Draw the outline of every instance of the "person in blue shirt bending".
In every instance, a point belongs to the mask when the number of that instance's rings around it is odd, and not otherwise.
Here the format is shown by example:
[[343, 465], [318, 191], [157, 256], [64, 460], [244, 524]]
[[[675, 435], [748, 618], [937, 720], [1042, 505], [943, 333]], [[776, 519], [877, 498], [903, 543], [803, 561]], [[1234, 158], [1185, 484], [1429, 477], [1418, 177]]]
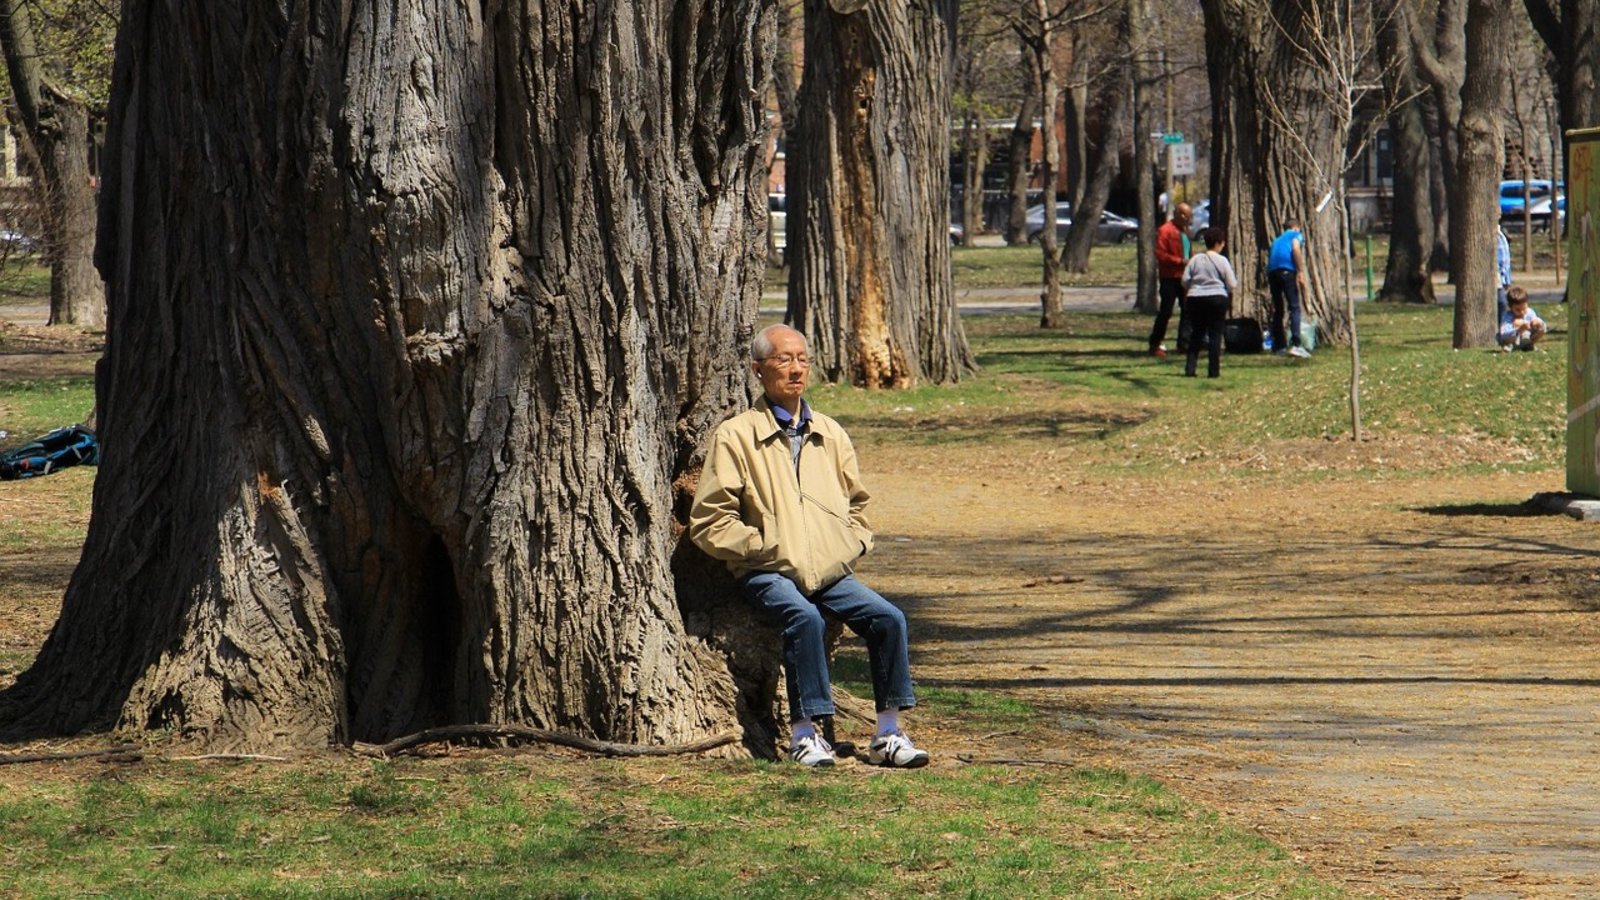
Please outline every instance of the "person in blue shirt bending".
[[[1285, 230], [1271, 245], [1268, 258], [1268, 278], [1273, 307], [1271, 334], [1274, 348], [1298, 358], [1308, 358], [1311, 354], [1301, 344], [1301, 297], [1306, 288], [1306, 279], [1303, 248], [1303, 237], [1296, 220], [1291, 219], [1285, 222]], [[1289, 332], [1286, 339], [1284, 329], [1284, 314], [1286, 305], [1289, 315]]]

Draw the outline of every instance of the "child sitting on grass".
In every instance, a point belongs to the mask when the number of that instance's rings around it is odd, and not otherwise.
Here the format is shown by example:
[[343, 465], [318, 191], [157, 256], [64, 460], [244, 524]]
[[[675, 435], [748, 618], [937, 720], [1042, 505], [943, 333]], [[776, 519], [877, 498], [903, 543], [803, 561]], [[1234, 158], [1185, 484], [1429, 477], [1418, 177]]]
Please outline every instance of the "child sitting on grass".
[[1499, 346], [1502, 351], [1520, 350], [1532, 352], [1547, 330], [1546, 324], [1529, 305], [1527, 290], [1519, 285], [1512, 284], [1506, 290], [1507, 309], [1502, 313], [1498, 335]]

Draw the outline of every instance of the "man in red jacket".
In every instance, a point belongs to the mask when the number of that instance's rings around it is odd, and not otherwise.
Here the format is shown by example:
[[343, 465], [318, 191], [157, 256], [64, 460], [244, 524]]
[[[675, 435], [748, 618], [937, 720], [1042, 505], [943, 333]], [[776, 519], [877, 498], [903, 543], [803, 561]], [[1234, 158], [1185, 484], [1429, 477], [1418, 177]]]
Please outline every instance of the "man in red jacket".
[[1181, 344], [1185, 336], [1181, 306], [1185, 296], [1181, 280], [1185, 266], [1190, 255], [1190, 242], [1187, 231], [1191, 216], [1191, 207], [1186, 203], [1179, 203], [1174, 210], [1172, 218], [1158, 228], [1155, 245], [1160, 304], [1149, 340], [1149, 351], [1152, 356], [1164, 357], [1168, 354], [1163, 343], [1175, 302], [1180, 305], [1179, 337]]

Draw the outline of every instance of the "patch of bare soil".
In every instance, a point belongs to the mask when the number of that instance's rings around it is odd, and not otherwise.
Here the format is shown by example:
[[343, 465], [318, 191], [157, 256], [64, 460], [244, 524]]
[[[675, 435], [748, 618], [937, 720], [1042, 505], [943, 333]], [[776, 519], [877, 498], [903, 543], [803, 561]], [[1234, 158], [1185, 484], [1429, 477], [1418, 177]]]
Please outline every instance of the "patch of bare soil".
[[[1060, 746], [1031, 749], [1149, 773], [1291, 848], [1296, 857], [1359, 892], [1396, 897], [1571, 897], [1600, 895], [1600, 679], [1594, 665], [1600, 653], [1600, 526], [1536, 512], [1523, 505], [1535, 492], [1563, 490], [1563, 473], [1394, 477], [1379, 460], [1480, 459], [1476, 445], [1369, 441], [1263, 444], [1259, 471], [1231, 459], [1192, 459], [1157, 478], [1099, 474], [1072, 454], [1036, 449], [1007, 456], [964, 448], [862, 447], [881, 542], [862, 575], [909, 611], [918, 683], [1010, 693], [1054, 711], [1067, 735]], [[1323, 472], [1313, 480], [1286, 475], [1294, 468]]]

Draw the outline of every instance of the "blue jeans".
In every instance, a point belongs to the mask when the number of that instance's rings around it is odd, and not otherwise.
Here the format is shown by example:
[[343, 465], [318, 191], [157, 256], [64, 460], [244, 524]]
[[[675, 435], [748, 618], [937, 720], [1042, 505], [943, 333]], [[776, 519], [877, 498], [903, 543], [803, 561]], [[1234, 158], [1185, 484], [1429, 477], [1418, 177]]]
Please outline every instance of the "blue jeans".
[[775, 573], [757, 572], [745, 576], [737, 583], [742, 594], [755, 605], [776, 615], [783, 625], [783, 654], [791, 719], [833, 715], [834, 709], [824, 637], [826, 625], [824, 614], [839, 619], [866, 642], [877, 711], [913, 708], [915, 701], [908, 660], [906, 619], [900, 610], [850, 575], [818, 591], [808, 600], [789, 578]]
[[[1274, 349], [1282, 351], [1301, 344], [1301, 305], [1296, 272], [1288, 269], [1274, 269], [1268, 273], [1268, 277], [1273, 307], [1271, 330]], [[1284, 331], [1284, 308], [1286, 303], [1288, 308], [1290, 332], [1286, 339]]]

